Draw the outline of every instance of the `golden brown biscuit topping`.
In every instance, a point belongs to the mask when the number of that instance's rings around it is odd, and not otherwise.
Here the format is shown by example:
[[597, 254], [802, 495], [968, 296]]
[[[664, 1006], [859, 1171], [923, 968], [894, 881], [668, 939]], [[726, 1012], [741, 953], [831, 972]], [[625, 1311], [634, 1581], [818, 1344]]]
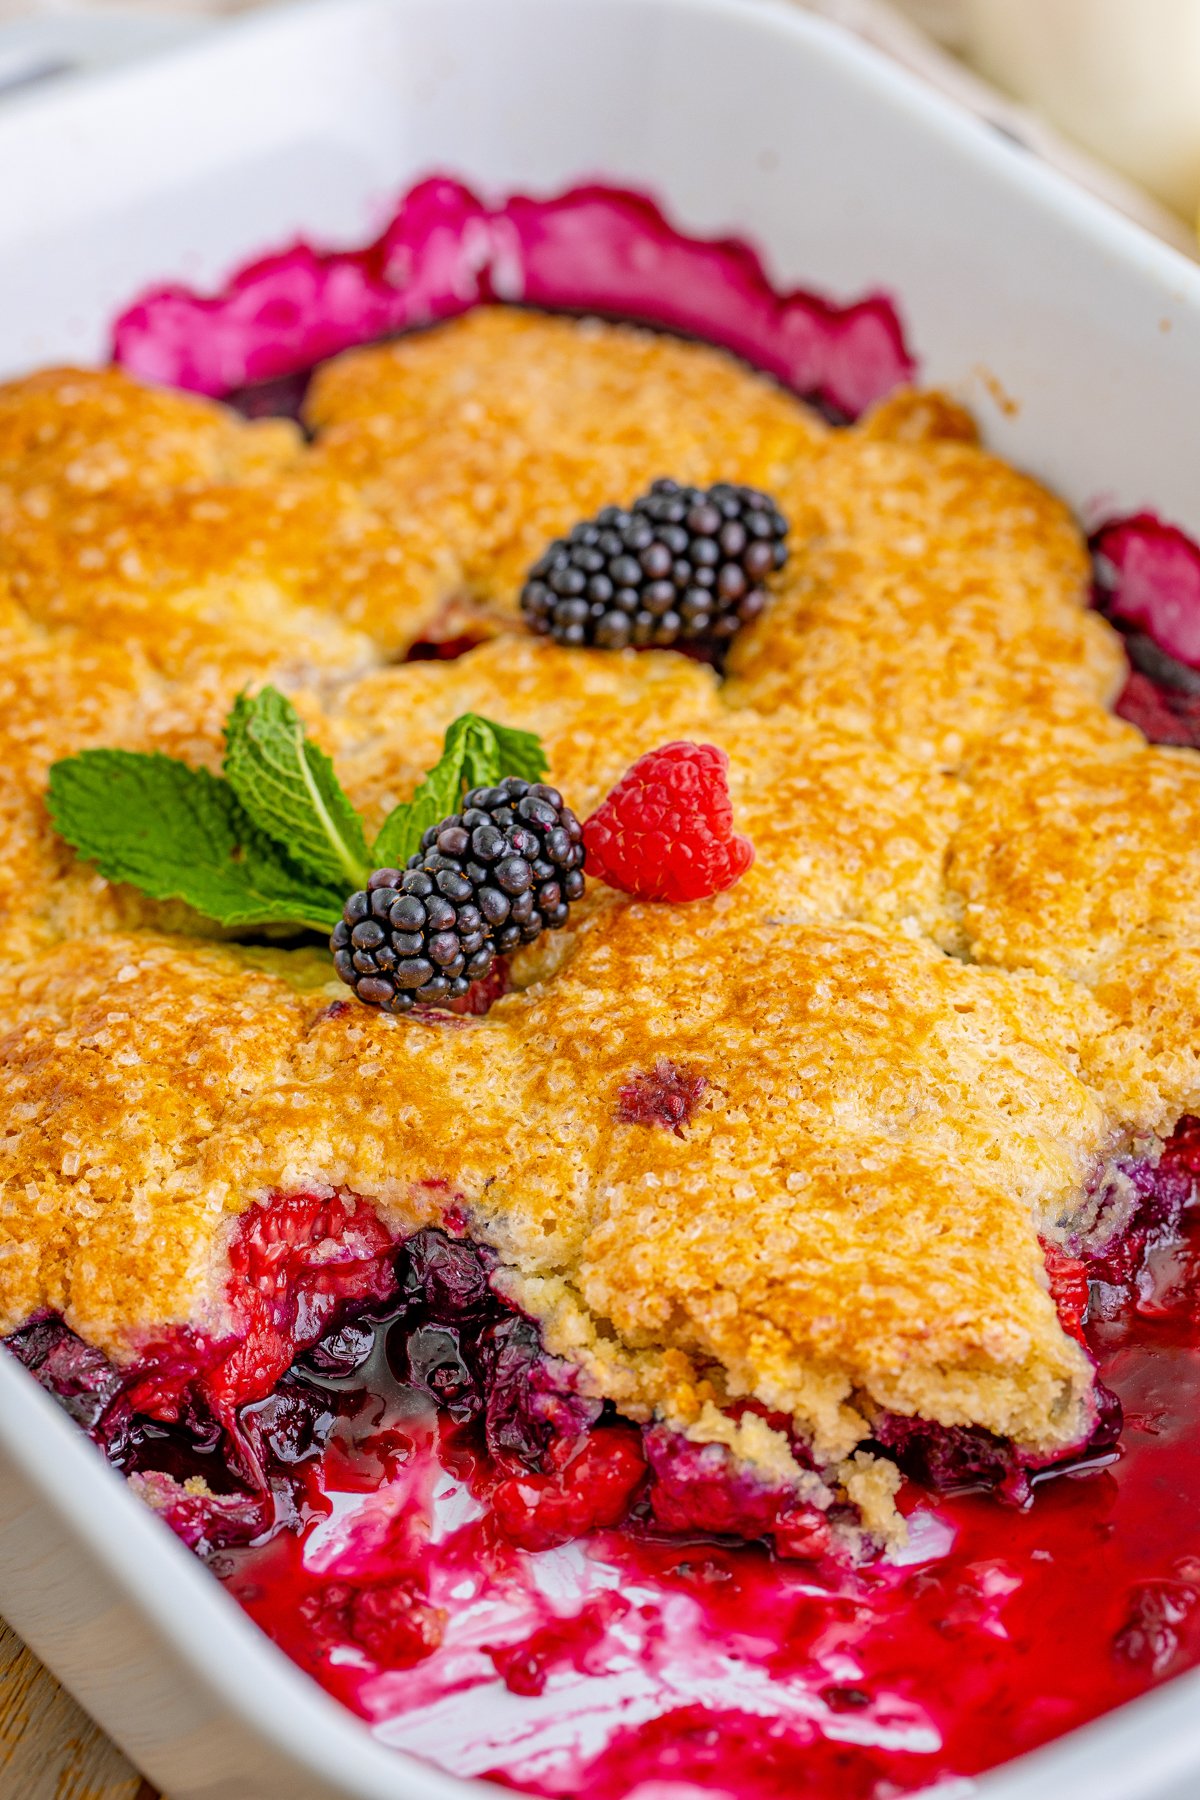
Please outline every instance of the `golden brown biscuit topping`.
[[[1042, 1457], [1087, 1433], [1091, 1371], [1048, 1295], [1037, 1236], [1065, 1238], [1113, 1160], [1158, 1140], [1200, 1097], [1195, 1057], [1200, 948], [1193, 863], [1199, 780], [1191, 753], [1155, 749], [1106, 713], [1123, 666], [1118, 639], [1086, 605], [1086, 548], [1059, 502], [979, 447], [960, 412], [933, 396], [898, 397], [843, 432], [719, 352], [630, 330], [492, 311], [330, 364], [311, 390], [313, 441], [109, 374], [54, 372], [0, 390], [1, 1063], [5, 1163], [0, 1218], [0, 1328], [47, 1306], [118, 1358], [173, 1321], [220, 1329], [230, 1221], [273, 1191], [349, 1189], [405, 1232], [455, 1206], [502, 1256], [502, 1283], [598, 1392], [771, 1463], [779, 1437], [722, 1410], [741, 1396], [788, 1415], [849, 1492], [872, 1486], [850, 1457], [879, 1408], [985, 1427]], [[584, 819], [642, 753], [681, 738], [727, 751], [735, 816], [757, 859], [734, 889], [685, 906], [649, 905], [596, 888], [561, 932], [516, 958], [513, 990], [484, 1017], [436, 1026], [345, 1005], [323, 950], [223, 943], [196, 916], [105, 882], [54, 838], [43, 805], [49, 763], [89, 744], [161, 749], [216, 770], [223, 716], [238, 689], [267, 681], [287, 691], [373, 830], [433, 762], [449, 721], [470, 710], [541, 735], [555, 785]], [[724, 478], [768, 489], [792, 523], [791, 559], [774, 603], [735, 640], [727, 680], [675, 653], [560, 649], [522, 633], [515, 597], [545, 541], [666, 473], [697, 485]], [[621, 1091], [666, 1061], [700, 1083], [679, 1134], [622, 1117]], [[451, 662], [397, 662], [410, 645], [462, 631], [491, 640]]]

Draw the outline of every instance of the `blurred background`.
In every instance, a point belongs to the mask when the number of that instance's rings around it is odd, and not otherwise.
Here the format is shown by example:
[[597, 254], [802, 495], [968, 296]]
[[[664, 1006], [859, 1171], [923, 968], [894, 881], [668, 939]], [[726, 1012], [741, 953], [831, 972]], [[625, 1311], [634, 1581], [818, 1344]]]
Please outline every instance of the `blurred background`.
[[1073, 139], [1145, 187], [1163, 203], [1194, 222], [1200, 203], [1200, 7], [1191, 0], [909, 0], [905, 12], [1002, 88], [1022, 98]]
[[841, 19], [1079, 180], [1195, 256], [1200, 208], [1200, 0], [894, 0], [806, 0], [811, 9]]
[[[794, 0], [837, 20], [876, 44], [1012, 136], [1189, 253], [1197, 254], [1197, 217], [1200, 210], [1200, 0]], [[111, 62], [201, 30], [217, 18], [275, 0], [0, 0], [0, 104], [5, 96], [79, 67]]]

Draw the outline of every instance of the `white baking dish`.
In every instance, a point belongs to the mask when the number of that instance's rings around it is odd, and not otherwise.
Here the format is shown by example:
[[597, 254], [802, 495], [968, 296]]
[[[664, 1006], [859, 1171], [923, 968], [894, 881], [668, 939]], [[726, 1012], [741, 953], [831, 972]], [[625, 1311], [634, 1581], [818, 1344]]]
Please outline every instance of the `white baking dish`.
[[[143, 285], [176, 276], [201, 284], [300, 231], [326, 242], [363, 242], [414, 177], [440, 168], [487, 190], [551, 192], [591, 175], [650, 190], [688, 230], [745, 234], [764, 251], [773, 278], [847, 298], [880, 286], [898, 296], [925, 374], [970, 400], [998, 448], [1063, 490], [1087, 516], [1148, 506], [1200, 533], [1194, 442], [1200, 387], [1200, 272], [835, 31], [771, 0], [328, 0], [256, 17], [123, 71], [10, 101], [0, 117], [0, 371], [104, 355], [107, 322]], [[0, 1608], [171, 1800], [425, 1800], [483, 1790], [385, 1750], [281, 1657], [14, 1364], [0, 1358]], [[1200, 1791], [1200, 1676], [1191, 1675], [978, 1786], [992, 1800], [1184, 1800]]]

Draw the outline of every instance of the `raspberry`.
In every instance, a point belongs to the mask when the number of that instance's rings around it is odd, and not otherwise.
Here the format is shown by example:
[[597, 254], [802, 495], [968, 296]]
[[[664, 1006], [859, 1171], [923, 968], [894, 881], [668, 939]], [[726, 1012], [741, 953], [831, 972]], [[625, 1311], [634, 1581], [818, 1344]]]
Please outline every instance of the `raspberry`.
[[405, 1668], [430, 1655], [441, 1643], [446, 1621], [445, 1612], [430, 1604], [417, 1579], [402, 1574], [399, 1578], [364, 1586], [335, 1581], [323, 1585], [301, 1602], [299, 1610], [304, 1625], [327, 1656], [349, 1643], [361, 1647], [376, 1663], [387, 1668]]
[[659, 1526], [672, 1534], [703, 1532], [749, 1539], [773, 1539], [778, 1555], [799, 1560], [822, 1557], [830, 1547], [829, 1527], [822, 1513], [784, 1488], [770, 1485], [738, 1472], [728, 1451], [719, 1444], [699, 1445], [660, 1425], [646, 1431], [643, 1441], [651, 1474], [648, 1496], [652, 1516]]
[[592, 1531], [612, 1527], [623, 1519], [633, 1495], [645, 1477], [646, 1467], [637, 1433], [625, 1427], [614, 1425], [589, 1435], [576, 1455], [563, 1467], [548, 1474], [524, 1473], [503, 1478], [490, 1495], [498, 1531], [510, 1542], [530, 1552], [560, 1546]]
[[682, 902], [708, 897], [732, 886], [749, 868], [755, 856], [751, 840], [733, 833], [725, 751], [710, 745], [674, 741], [641, 757], [583, 827], [588, 870], [612, 887], [642, 899]]

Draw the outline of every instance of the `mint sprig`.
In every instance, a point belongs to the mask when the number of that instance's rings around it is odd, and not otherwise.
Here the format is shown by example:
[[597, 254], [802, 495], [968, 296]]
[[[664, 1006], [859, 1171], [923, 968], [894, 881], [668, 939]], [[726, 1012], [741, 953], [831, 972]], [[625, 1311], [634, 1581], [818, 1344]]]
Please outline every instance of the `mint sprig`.
[[160, 753], [134, 753], [116, 749], [94, 749], [55, 763], [50, 772], [48, 806], [57, 831], [110, 880], [128, 882], [155, 900], [180, 899], [205, 916], [229, 927], [295, 925], [330, 931], [340, 915], [345, 894], [322, 885], [291, 864], [278, 846], [258, 832], [226, 781]]
[[405, 863], [426, 829], [456, 809], [465, 787], [494, 784], [508, 774], [536, 782], [547, 770], [539, 738], [469, 713], [455, 720], [446, 733], [442, 756], [408, 801], [392, 810], [373, 846], [327, 755], [308, 738], [300, 716], [280, 692], [269, 686], [254, 696], [239, 695], [227, 720], [223, 778], [163, 754], [110, 749], [88, 750], [56, 762], [50, 770], [47, 804], [58, 834], [109, 879], [129, 883], [155, 900], [179, 899], [210, 920], [229, 928], [274, 927], [332, 931], [349, 891], [364, 886], [371, 868]]
[[364, 887], [371, 870], [362, 821], [339, 783], [330, 758], [307, 737], [303, 723], [289, 701], [271, 686], [252, 697], [238, 695], [226, 724], [225, 778], [257, 828], [287, 848], [290, 858], [318, 882], [348, 891]]

